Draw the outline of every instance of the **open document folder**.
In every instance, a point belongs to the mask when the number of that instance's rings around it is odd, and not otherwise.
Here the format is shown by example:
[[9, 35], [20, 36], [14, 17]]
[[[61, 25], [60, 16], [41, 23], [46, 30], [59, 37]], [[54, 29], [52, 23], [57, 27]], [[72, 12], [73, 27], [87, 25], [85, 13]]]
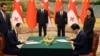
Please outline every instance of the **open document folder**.
[[40, 42], [34, 41], [28, 41], [24, 44], [40, 44]]
[[61, 42], [70, 42], [65, 39], [56, 39], [56, 41]]

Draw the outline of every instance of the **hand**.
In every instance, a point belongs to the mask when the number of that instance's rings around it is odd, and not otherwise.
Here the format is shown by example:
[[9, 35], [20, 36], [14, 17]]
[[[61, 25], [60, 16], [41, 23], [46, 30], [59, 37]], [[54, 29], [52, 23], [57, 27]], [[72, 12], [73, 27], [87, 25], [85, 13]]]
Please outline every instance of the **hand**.
[[66, 38], [67, 41], [72, 41], [72, 39], [70, 38]]
[[27, 42], [25, 41], [20, 42], [23, 44], [24, 44]]
[[74, 42], [72, 41], [69, 42], [72, 44], [74, 44]]

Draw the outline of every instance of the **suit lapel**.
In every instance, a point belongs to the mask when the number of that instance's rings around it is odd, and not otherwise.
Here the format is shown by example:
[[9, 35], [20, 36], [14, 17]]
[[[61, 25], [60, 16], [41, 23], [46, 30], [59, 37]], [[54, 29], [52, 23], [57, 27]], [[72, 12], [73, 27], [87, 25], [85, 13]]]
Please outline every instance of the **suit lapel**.
[[15, 32], [15, 30], [13, 30], [14, 35], [17, 37], [18, 37], [18, 33]]
[[4, 21], [4, 20], [3, 16], [0, 10], [0, 14], [1, 18], [0, 19]]
[[4, 15], [2, 14], [4, 13], [0, 11], [0, 15], [1, 15], [3, 21], [6, 22], [6, 16], [7, 18], [6, 14]]

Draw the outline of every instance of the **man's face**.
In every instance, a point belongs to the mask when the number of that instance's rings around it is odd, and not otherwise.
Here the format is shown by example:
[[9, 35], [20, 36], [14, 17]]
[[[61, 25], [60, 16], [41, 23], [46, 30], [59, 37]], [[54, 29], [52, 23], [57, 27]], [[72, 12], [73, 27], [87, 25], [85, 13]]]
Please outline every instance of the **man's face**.
[[43, 4], [41, 4], [40, 7], [42, 10], [44, 8]]
[[73, 33], [75, 33], [76, 35], [77, 31], [78, 30], [75, 30], [71, 29]]
[[1, 7], [2, 11], [5, 12], [7, 11], [7, 5], [3, 5], [3, 7]]
[[21, 33], [21, 27], [19, 26], [20, 27], [16, 27], [17, 32], [20, 33]]
[[60, 11], [63, 11], [63, 6], [60, 6]]

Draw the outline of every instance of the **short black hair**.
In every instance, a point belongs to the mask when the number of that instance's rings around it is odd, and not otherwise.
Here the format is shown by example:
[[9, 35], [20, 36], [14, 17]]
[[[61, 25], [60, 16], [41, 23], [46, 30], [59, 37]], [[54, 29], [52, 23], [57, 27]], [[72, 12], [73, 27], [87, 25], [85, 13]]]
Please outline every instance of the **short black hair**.
[[3, 7], [3, 5], [8, 5], [5, 3], [1, 3], [0, 7]]
[[20, 27], [21, 23], [17, 23], [16, 26], [16, 27]]
[[72, 24], [71, 27], [73, 30], [80, 29], [80, 26], [79, 25], [75, 23], [76, 24]]

